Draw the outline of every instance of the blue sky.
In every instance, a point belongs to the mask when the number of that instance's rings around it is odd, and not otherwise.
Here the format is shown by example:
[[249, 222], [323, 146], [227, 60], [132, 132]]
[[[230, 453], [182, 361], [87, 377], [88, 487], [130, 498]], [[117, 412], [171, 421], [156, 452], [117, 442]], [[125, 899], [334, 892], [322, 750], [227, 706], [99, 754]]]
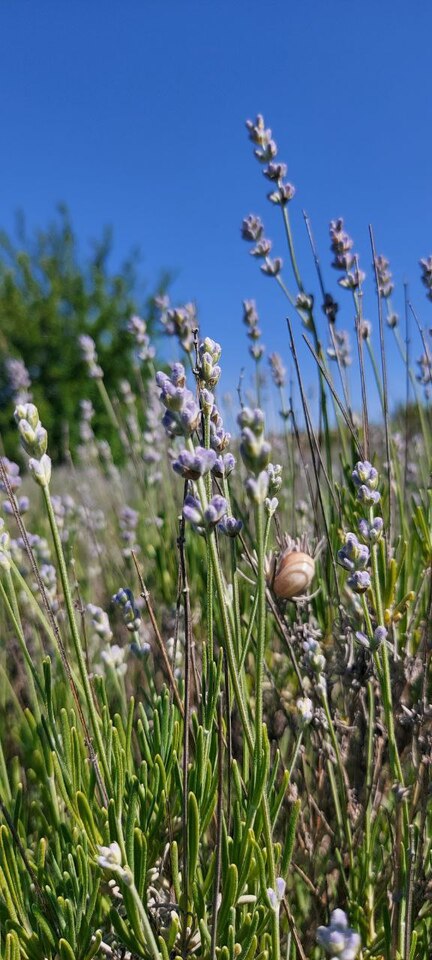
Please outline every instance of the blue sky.
[[[367, 273], [365, 316], [377, 320], [367, 224], [373, 223], [378, 251], [389, 256], [397, 286], [394, 306], [403, 313], [403, 281], [409, 281], [411, 297], [425, 326], [431, 326], [430, 306], [419, 281], [418, 258], [432, 253], [431, 124], [431, 62], [432, 6], [425, 2], [398, 0], [295, 0], [247, 0], [168, 0], [132, 2], [128, 0], [4, 0], [0, 5], [1, 226], [12, 229], [16, 209], [23, 209], [30, 226], [47, 224], [59, 200], [67, 203], [84, 252], [106, 223], [114, 226], [114, 264], [139, 244], [143, 254], [142, 271], [151, 290], [164, 267], [174, 272], [173, 301], [197, 300], [203, 331], [223, 343], [224, 389], [234, 389], [241, 365], [252, 371], [242, 321], [242, 299], [255, 298], [268, 351], [279, 350], [289, 363], [285, 321], [286, 303], [275, 283], [262, 276], [240, 235], [241, 219], [250, 212], [261, 214], [275, 247], [288, 264], [278, 212], [266, 201], [266, 184], [247, 138], [244, 121], [262, 111], [279, 145], [279, 158], [288, 163], [288, 177], [298, 188], [290, 209], [305, 286], [316, 287], [301, 212], [304, 207], [311, 218], [327, 282], [341, 304], [339, 325], [352, 331], [353, 313], [349, 294], [337, 290], [337, 274], [330, 268], [328, 221], [342, 215]], [[403, 380], [389, 331], [391, 397], [401, 397]], [[300, 345], [305, 377], [311, 379], [311, 363]], [[285, 277], [293, 289], [289, 268]]]

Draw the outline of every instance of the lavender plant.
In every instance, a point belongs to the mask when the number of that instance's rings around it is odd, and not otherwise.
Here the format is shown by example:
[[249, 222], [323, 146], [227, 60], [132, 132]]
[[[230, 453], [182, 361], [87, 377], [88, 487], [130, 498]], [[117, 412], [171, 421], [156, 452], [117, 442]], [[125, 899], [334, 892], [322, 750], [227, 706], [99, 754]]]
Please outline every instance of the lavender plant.
[[[289, 346], [301, 409], [285, 397], [287, 355], [270, 355], [271, 375], [280, 400], [284, 436], [269, 431], [262, 399], [261, 337], [254, 301], [244, 301], [244, 317], [257, 371], [257, 407], [239, 404], [235, 436], [226, 429], [219, 393], [223, 379], [223, 354], [219, 342], [201, 333], [194, 305], [173, 308], [165, 298], [159, 302], [163, 330], [178, 344], [180, 360], [154, 373], [155, 350], [143, 320], [133, 315], [127, 326], [136, 351], [136, 379], [106, 385], [92, 341], [81, 345], [127, 456], [123, 468], [116, 468], [108, 441], [95, 441], [90, 401], [81, 401], [81, 461], [66, 471], [51, 468], [48, 434], [30, 397], [16, 405], [15, 418], [28, 472], [0, 457], [0, 485], [5, 498], [0, 526], [0, 594], [2, 641], [0, 661], [0, 957], [5, 960], [89, 960], [93, 957], [222, 960], [324, 960], [429, 960], [432, 937], [431, 701], [432, 509], [429, 486], [430, 410], [418, 391], [419, 432], [414, 467], [401, 470], [408, 439], [395, 434], [390, 416], [381, 336], [378, 364], [374, 351], [374, 332], [362, 313], [364, 274], [341, 218], [330, 225], [331, 252], [344, 300], [340, 307], [326, 285], [308, 219], [306, 223], [317, 273], [318, 293], [304, 287], [289, 213], [295, 194], [271, 132], [260, 115], [247, 125], [257, 160], [270, 187], [269, 202], [281, 215], [288, 248], [287, 267], [275, 256], [259, 215], [246, 216], [241, 230], [265, 276], [274, 279], [289, 302]], [[391, 337], [398, 335], [389, 262], [373, 252], [380, 334], [385, 310]], [[363, 389], [359, 411], [350, 376], [359, 362], [361, 378], [367, 362], [378, 383], [385, 423], [372, 423]], [[311, 414], [298, 357], [298, 330], [303, 331], [317, 367], [320, 401], [318, 419]], [[345, 304], [354, 305], [356, 350], [348, 351], [347, 332], [338, 325]], [[429, 260], [421, 263], [427, 292]]]

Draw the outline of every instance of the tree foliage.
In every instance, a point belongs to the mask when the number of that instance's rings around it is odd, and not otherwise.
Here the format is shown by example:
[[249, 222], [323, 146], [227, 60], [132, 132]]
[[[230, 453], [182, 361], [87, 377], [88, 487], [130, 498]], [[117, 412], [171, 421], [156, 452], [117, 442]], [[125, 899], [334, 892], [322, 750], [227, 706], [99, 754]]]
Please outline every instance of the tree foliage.
[[134, 251], [117, 272], [110, 269], [112, 233], [106, 228], [100, 240], [93, 243], [90, 253], [82, 258], [67, 209], [60, 206], [56, 217], [47, 227], [29, 236], [22, 218], [18, 221], [16, 239], [0, 232], [0, 352], [2, 359], [0, 367], [0, 428], [4, 452], [10, 457], [17, 457], [16, 430], [12, 425], [13, 396], [6, 369], [7, 357], [22, 359], [30, 374], [32, 399], [37, 405], [50, 436], [50, 452], [60, 461], [68, 448], [74, 453], [78, 441], [79, 401], [84, 396], [92, 400], [97, 411], [96, 431], [116, 445], [111, 426], [101, 403], [95, 383], [90, 379], [79, 349], [78, 336], [85, 332], [95, 340], [100, 363], [109, 384], [116, 384], [123, 378], [134, 379], [131, 337], [126, 331], [127, 320], [136, 311], [152, 325], [152, 298], [146, 297], [143, 285], [137, 274], [139, 255]]

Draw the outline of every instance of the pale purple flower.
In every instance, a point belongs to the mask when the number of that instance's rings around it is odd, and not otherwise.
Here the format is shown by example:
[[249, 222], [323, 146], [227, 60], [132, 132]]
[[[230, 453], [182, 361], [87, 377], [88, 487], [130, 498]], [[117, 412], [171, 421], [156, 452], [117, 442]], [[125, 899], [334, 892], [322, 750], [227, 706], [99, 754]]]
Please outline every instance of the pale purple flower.
[[213, 476], [220, 478], [227, 477], [231, 474], [235, 467], [236, 461], [234, 456], [230, 452], [217, 456], [214, 462], [212, 469]]
[[367, 546], [360, 543], [354, 533], [349, 532], [345, 536], [345, 545], [339, 550], [337, 555], [338, 561], [344, 568], [350, 572], [364, 568], [368, 565], [369, 559], [369, 550]]
[[176, 459], [172, 464], [174, 471], [181, 475], [184, 479], [191, 480], [196, 480], [209, 472], [214, 467], [216, 460], [216, 454], [214, 450], [200, 447], [196, 447], [193, 453], [187, 450], [181, 451]]
[[426, 288], [427, 292], [427, 296], [429, 300], [432, 300], [432, 254], [430, 257], [424, 258], [419, 261], [421, 268], [422, 274], [421, 278], [423, 283]]
[[366, 541], [372, 543], [376, 543], [382, 536], [384, 525], [383, 519], [381, 517], [377, 517], [370, 523], [364, 518], [360, 519], [358, 523], [358, 527], [361, 537]]
[[19, 358], [12, 357], [8, 357], [5, 361], [6, 374], [8, 379], [10, 391], [15, 404], [25, 403], [31, 400], [31, 395], [30, 391], [31, 383], [30, 376], [23, 360]]
[[344, 911], [337, 909], [331, 913], [330, 924], [328, 927], [322, 926], [318, 927], [316, 938], [319, 945], [323, 947], [326, 952], [332, 956], [333, 960], [353, 960], [357, 957], [361, 946], [361, 942], [360, 935], [348, 926], [348, 920]]
[[242, 222], [241, 234], [243, 239], [249, 242], [258, 242], [262, 236], [264, 229], [263, 223], [260, 217], [251, 213]]
[[270, 254], [272, 247], [272, 242], [268, 238], [262, 237], [250, 251], [251, 255], [257, 258], [265, 259]]
[[199, 500], [191, 495], [187, 495], [184, 501], [183, 508], [183, 515], [184, 519], [192, 523], [196, 530], [201, 534], [213, 529], [222, 518], [227, 510], [227, 503], [224, 497], [216, 495], [212, 498], [206, 508], [203, 510]]
[[269, 357], [269, 362], [271, 370], [273, 380], [276, 387], [280, 388], [284, 387], [286, 380], [286, 370], [283, 365], [280, 355], [276, 353], [272, 353]]
[[261, 271], [266, 275], [272, 277], [276, 277], [280, 272], [283, 266], [283, 262], [282, 258], [278, 257], [272, 259], [269, 257], [267, 257], [264, 264], [261, 265]]
[[239, 534], [241, 530], [243, 525], [241, 520], [238, 520], [232, 516], [224, 516], [218, 524], [218, 530], [223, 534], [231, 538], [235, 538]]
[[371, 581], [370, 574], [365, 570], [355, 570], [347, 580], [348, 586], [356, 593], [364, 593], [371, 587]]
[[[10, 486], [13, 491], [17, 490], [21, 485], [22, 481], [20, 475], [20, 469], [18, 464], [10, 460], [6, 457], [1, 457], [0, 459], [6, 473]], [[6, 487], [2, 479], [2, 475], [0, 472], [0, 490], [7, 493]]]
[[376, 276], [378, 284], [378, 290], [381, 297], [385, 299], [389, 298], [394, 288], [392, 280], [392, 275], [389, 268], [389, 261], [384, 256], [378, 255], [375, 259]]
[[278, 181], [282, 180], [286, 177], [287, 173], [287, 165], [282, 162], [270, 162], [266, 168], [262, 171], [264, 176], [271, 181]]
[[132, 592], [129, 588], [122, 588], [112, 597], [112, 601], [121, 608], [124, 621], [129, 632], [137, 632], [141, 622], [141, 616], [136, 606]]
[[268, 193], [268, 200], [274, 204], [283, 206], [287, 205], [294, 197], [296, 191], [294, 185], [288, 182], [280, 184], [277, 190]]

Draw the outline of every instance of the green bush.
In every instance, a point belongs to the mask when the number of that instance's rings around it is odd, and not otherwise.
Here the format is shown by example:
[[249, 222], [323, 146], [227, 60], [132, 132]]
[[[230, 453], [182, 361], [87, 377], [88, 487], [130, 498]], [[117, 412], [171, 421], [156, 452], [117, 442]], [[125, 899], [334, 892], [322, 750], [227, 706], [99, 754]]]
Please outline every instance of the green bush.
[[95, 431], [113, 444], [115, 453], [119, 453], [116, 437], [102, 404], [96, 385], [89, 377], [79, 349], [78, 336], [85, 332], [95, 340], [100, 363], [110, 384], [115, 385], [123, 378], [135, 380], [131, 339], [126, 330], [126, 323], [131, 314], [138, 313], [152, 326], [151, 298], [145, 295], [144, 285], [137, 273], [139, 255], [134, 251], [116, 272], [110, 266], [112, 239], [110, 230], [106, 229], [100, 240], [93, 243], [91, 251], [84, 259], [80, 254], [68, 211], [60, 206], [56, 218], [45, 228], [29, 236], [22, 221], [18, 223], [15, 240], [0, 232], [0, 351], [3, 361], [0, 377], [0, 430], [6, 455], [13, 457], [19, 455], [12, 421], [14, 402], [4, 361], [9, 357], [22, 359], [30, 374], [33, 400], [39, 407], [50, 434], [54, 458], [62, 461], [68, 448], [74, 454], [78, 440], [79, 400], [86, 396], [92, 400], [96, 409]]

